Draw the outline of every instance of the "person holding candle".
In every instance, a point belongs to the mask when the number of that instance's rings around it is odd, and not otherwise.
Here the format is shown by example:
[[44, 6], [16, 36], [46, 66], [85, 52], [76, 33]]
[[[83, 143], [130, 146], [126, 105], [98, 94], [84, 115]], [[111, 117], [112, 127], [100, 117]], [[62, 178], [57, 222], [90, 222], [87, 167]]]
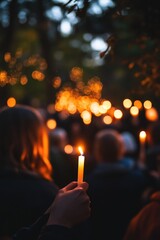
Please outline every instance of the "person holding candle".
[[124, 148], [122, 139], [120, 134], [115, 130], [108, 129], [99, 131], [97, 134], [95, 139], [94, 150], [94, 155], [97, 162], [97, 167], [93, 171], [88, 177], [87, 180], [89, 184], [89, 189], [88, 193], [91, 199], [92, 205], [92, 213], [90, 218], [92, 229], [93, 234], [92, 239], [95, 240], [100, 239], [98, 240], [105, 239], [120, 240], [122, 239], [128, 224], [131, 218], [137, 213], [141, 206], [141, 196], [144, 190], [147, 189], [150, 184], [150, 180], [140, 168], [135, 164], [126, 164], [123, 160], [124, 152]]
[[29, 225], [37, 219], [50, 205], [53, 201], [58, 191], [58, 188], [53, 181], [52, 176], [52, 168], [48, 158], [48, 134], [42, 117], [38, 111], [30, 107], [20, 105], [13, 108], [3, 108], [0, 112], [0, 197], [0, 237], [5, 236], [9, 236], [21, 227]]

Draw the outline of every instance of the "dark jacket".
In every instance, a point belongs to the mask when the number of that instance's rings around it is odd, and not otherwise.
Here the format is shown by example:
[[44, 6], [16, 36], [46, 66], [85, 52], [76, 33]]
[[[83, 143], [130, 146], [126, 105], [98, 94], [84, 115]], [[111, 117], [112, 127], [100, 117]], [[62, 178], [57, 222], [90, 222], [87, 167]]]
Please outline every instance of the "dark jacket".
[[148, 151], [147, 150], [147, 155], [146, 162], [147, 166], [150, 170], [159, 171], [160, 167], [160, 145], [156, 145], [151, 147], [150, 147]]
[[4, 171], [0, 173], [0, 232], [0, 236], [13, 234], [15, 232], [21, 227], [31, 225], [38, 218], [43, 214], [50, 205], [54, 199], [57, 193], [58, 189], [55, 184], [44, 179], [36, 174], [32, 174], [29, 172], [22, 172], [16, 173], [12, 171]]
[[54, 225], [46, 226], [45, 225], [48, 219], [48, 214], [44, 214], [32, 225], [30, 227], [26, 227], [21, 229], [13, 236], [13, 240], [70, 240], [74, 239], [72, 236], [71, 232], [68, 228], [61, 226]]
[[142, 209], [136, 217], [134, 217], [129, 226], [125, 236], [124, 240], [159, 240], [160, 238], [160, 192], [156, 192], [156, 193], [152, 195], [150, 203]]
[[93, 235], [92, 239], [97, 240], [105, 239], [110, 240], [121, 240], [123, 236], [128, 224], [131, 219], [137, 212], [141, 206], [141, 195], [144, 190], [148, 186], [150, 182], [148, 178], [136, 165], [132, 163], [124, 162], [121, 161], [116, 163], [108, 163], [100, 164], [87, 179], [89, 186], [89, 193], [91, 200], [92, 206], [91, 222]]

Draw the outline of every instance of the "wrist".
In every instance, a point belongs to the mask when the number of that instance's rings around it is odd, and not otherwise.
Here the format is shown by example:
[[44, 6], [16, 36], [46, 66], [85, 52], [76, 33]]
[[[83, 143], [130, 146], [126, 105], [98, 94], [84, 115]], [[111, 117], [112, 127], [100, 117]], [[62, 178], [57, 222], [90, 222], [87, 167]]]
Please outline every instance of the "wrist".
[[52, 218], [51, 220], [49, 217], [47, 224], [46, 223], [47, 226], [52, 225], [63, 226], [61, 227], [71, 228], [72, 227], [70, 223], [63, 221], [65, 220], [56, 219]]

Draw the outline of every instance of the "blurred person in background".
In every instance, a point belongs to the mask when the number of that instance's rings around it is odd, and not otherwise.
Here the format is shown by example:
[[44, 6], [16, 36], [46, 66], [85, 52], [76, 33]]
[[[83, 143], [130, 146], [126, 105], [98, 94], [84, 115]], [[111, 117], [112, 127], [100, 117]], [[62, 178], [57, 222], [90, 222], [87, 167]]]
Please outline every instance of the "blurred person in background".
[[151, 173], [153, 175], [157, 177], [157, 179], [160, 179], [160, 122], [155, 122], [150, 125], [147, 131], [147, 133], [148, 139], [147, 137], [148, 143], [148, 148], [146, 162], [147, 166]]
[[87, 180], [89, 184], [89, 195], [91, 199], [92, 205], [91, 221], [92, 231], [92, 239], [97, 240], [105, 239], [120, 240], [122, 239], [128, 224], [131, 219], [138, 211], [142, 205], [141, 200], [141, 196], [143, 192], [149, 185], [150, 181], [146, 175], [134, 164], [127, 164], [123, 161], [124, 157], [124, 144], [121, 135], [115, 130], [106, 129], [108, 130], [102, 130], [98, 132], [95, 139], [94, 150], [94, 155], [97, 162], [97, 166], [93, 172], [88, 176]]
[[52, 179], [52, 167], [48, 159], [48, 134], [43, 119], [38, 111], [30, 107], [19, 105], [13, 108], [5, 108], [0, 110], [0, 237], [13, 234], [18, 228], [29, 225], [35, 221], [50, 205], [53, 201], [57, 193], [58, 187], [54, 183]]
[[147, 204], [131, 221], [125, 235], [124, 240], [159, 240], [160, 238], [160, 191], [158, 191], [153, 194], [150, 200], [150, 203]]
[[129, 132], [122, 132], [121, 134], [122, 140], [124, 144], [124, 157], [134, 160], [136, 160], [136, 159], [138, 156], [138, 147], [135, 139], [133, 135]]
[[64, 129], [60, 128], [56, 128], [58, 129], [52, 130], [49, 132], [50, 146], [50, 162], [54, 169], [53, 173], [53, 177], [56, 184], [61, 188], [68, 184], [69, 182], [73, 181], [76, 177], [77, 172], [77, 168], [75, 159], [73, 159], [73, 157], [72, 153], [67, 153], [65, 152], [65, 148], [68, 144], [68, 138], [67, 133]]

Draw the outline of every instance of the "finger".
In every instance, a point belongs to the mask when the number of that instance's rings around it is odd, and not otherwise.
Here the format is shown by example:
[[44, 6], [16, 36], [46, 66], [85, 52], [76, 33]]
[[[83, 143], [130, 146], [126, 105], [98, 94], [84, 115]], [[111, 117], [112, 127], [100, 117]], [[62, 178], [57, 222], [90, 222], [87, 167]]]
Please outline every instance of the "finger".
[[64, 192], [72, 190], [77, 187], [77, 183], [78, 182], [74, 181], [70, 183], [62, 189], [63, 191]]
[[83, 182], [77, 185], [80, 187], [85, 191], [87, 191], [87, 190], [89, 186], [87, 182]]

